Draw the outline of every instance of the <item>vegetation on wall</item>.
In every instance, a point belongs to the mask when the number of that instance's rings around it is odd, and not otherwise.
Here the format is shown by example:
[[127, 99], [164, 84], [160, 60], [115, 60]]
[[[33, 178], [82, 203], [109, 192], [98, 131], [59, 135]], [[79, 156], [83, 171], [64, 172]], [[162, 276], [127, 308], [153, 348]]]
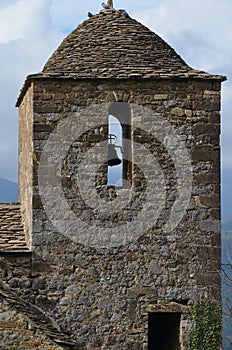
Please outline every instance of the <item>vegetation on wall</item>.
[[221, 305], [216, 305], [208, 300], [206, 301], [200, 301], [196, 302], [193, 308], [194, 323], [194, 327], [191, 335], [190, 346], [190, 350], [219, 350], [221, 345]]

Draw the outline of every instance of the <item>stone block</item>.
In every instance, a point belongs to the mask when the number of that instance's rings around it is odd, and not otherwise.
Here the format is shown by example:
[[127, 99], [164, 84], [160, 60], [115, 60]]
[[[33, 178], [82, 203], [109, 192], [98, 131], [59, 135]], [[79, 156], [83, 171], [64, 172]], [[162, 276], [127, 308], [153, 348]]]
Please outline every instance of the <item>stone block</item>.
[[203, 161], [210, 161], [219, 160], [220, 158], [220, 149], [212, 146], [213, 145], [198, 145], [194, 147], [194, 148], [191, 155], [192, 160]]
[[48, 273], [52, 271], [50, 264], [46, 262], [42, 261], [33, 261], [32, 264], [32, 272], [35, 273], [40, 272], [44, 273]]
[[192, 115], [193, 113], [191, 109], [185, 109], [184, 114], [185, 112], [186, 117], [192, 117]]
[[43, 207], [43, 206], [40, 196], [33, 196], [33, 202], [32, 202], [34, 210], [35, 209], [42, 209]]
[[216, 173], [196, 173], [195, 175], [194, 173], [194, 178], [197, 182], [199, 184], [203, 185], [212, 184], [216, 184], [220, 182], [220, 174]]
[[204, 135], [215, 134], [220, 134], [220, 126], [219, 124], [211, 123], [202, 123], [200, 122], [193, 125], [192, 130], [193, 135], [199, 135], [206, 134]]
[[0, 314], [0, 321], [10, 321], [12, 319], [12, 315], [8, 312], [3, 312], [1, 313]]
[[221, 220], [221, 211], [219, 207], [217, 208], [213, 208], [209, 210], [209, 214], [211, 218], [218, 220]]
[[185, 112], [182, 108], [178, 107], [176, 107], [171, 110], [171, 114], [176, 116], [181, 117], [185, 114]]
[[167, 100], [168, 96], [167, 94], [155, 94], [154, 96], [154, 100], [157, 101], [163, 100]]
[[210, 208], [215, 208], [220, 207], [220, 196], [214, 195], [210, 196], [202, 196], [196, 197], [196, 204], [201, 207]]
[[220, 232], [220, 224], [219, 220], [202, 220], [200, 223], [200, 228], [202, 231], [211, 232], [217, 233]]

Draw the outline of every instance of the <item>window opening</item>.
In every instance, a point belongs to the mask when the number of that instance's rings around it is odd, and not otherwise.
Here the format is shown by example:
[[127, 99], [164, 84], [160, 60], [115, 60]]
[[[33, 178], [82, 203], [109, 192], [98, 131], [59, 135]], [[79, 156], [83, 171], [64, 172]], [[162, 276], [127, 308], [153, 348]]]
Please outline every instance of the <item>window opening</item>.
[[108, 128], [108, 186], [112, 186], [121, 187], [122, 185], [123, 171], [122, 173], [123, 165], [122, 142], [122, 127], [120, 121], [115, 117], [111, 115], [109, 115]]
[[120, 164], [112, 166], [109, 165], [109, 159], [108, 163], [107, 182], [108, 186], [123, 187], [127, 184], [127, 181], [132, 181], [132, 167], [131, 158], [132, 152], [131, 147], [132, 149], [131, 134], [131, 112], [130, 107], [128, 103], [120, 102], [116, 102], [111, 105], [109, 109], [108, 126], [108, 154], [113, 153], [113, 155], [117, 154], [117, 160], [121, 160]]

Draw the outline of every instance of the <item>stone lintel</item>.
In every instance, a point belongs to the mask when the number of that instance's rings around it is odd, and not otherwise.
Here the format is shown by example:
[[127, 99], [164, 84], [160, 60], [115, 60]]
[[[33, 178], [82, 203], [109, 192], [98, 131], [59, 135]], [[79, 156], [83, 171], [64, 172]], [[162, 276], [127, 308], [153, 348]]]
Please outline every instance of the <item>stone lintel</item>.
[[144, 311], [148, 312], [149, 313], [178, 313], [187, 314], [191, 313], [191, 307], [174, 302], [169, 302], [171, 303], [163, 304], [150, 304], [146, 306], [144, 306]]

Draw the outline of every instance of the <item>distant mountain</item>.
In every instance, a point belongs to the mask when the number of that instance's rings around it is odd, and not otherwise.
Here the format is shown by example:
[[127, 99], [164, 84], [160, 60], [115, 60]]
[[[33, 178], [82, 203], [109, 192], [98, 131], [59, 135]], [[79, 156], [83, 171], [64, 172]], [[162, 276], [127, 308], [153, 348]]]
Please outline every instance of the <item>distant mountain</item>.
[[12, 181], [6, 179], [0, 178], [0, 203], [18, 202], [18, 184]]

